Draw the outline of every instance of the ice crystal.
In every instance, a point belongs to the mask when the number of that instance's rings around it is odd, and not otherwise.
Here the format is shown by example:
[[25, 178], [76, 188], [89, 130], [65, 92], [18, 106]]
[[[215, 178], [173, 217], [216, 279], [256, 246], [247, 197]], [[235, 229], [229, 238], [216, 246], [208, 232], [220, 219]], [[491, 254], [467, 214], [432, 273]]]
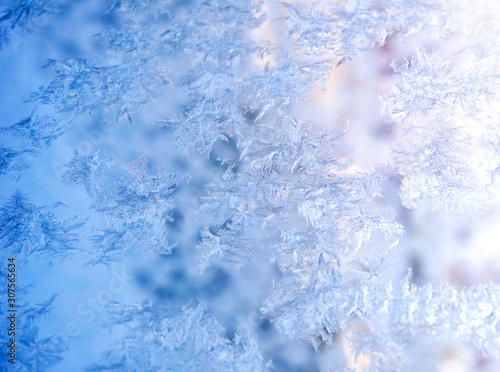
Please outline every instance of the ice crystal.
[[[33, 306], [27, 305], [18, 306], [18, 310], [15, 314], [16, 320], [16, 334], [13, 335], [16, 341], [16, 359], [15, 370], [24, 372], [38, 370], [42, 371], [51, 369], [61, 361], [63, 360], [63, 354], [68, 348], [68, 339], [63, 336], [59, 335], [42, 334], [40, 330], [43, 326], [52, 310], [53, 304], [57, 296], [53, 295], [49, 300]], [[6, 319], [7, 315], [13, 315], [7, 312], [6, 307], [3, 303], [0, 307], [2, 313], [6, 315], [2, 321], [5, 330], [9, 328]], [[0, 342], [1, 347], [7, 350], [10, 341], [10, 337], [3, 337]], [[26, 295], [27, 291], [18, 286], [17, 291], [18, 296], [22, 295]], [[2, 281], [0, 287], [5, 293], [7, 290], [7, 281]], [[3, 277], [7, 278], [7, 272], [2, 272]]]
[[106, 228], [95, 229], [95, 233], [93, 237], [96, 249], [93, 254], [95, 262], [107, 262], [125, 254], [131, 250], [137, 250], [154, 249], [161, 253], [169, 253], [175, 245], [167, 240], [166, 222], [173, 220], [168, 213], [175, 207], [169, 196], [183, 178], [174, 172], [169, 174], [166, 170], [150, 171], [145, 158], [141, 158], [129, 167], [120, 167], [113, 165], [111, 159], [102, 153], [98, 152], [90, 156], [80, 156], [76, 154], [72, 161], [67, 164], [63, 179], [67, 184], [77, 184], [83, 186], [95, 201], [94, 208], [105, 215], [108, 222]]
[[[120, 304], [111, 304], [112, 324], [120, 324], [126, 326], [128, 333], [114, 348], [103, 355], [104, 362], [89, 367], [87, 371], [107, 371], [120, 370], [137, 371], [146, 369], [151, 370], [178, 371], [200, 371], [204, 370], [213, 371], [264, 371], [263, 359], [258, 349], [257, 339], [248, 327], [242, 327], [241, 335], [236, 335], [233, 340], [229, 340], [224, 334], [224, 330], [207, 311], [203, 303], [194, 303], [188, 304], [181, 308], [165, 309], [154, 307], [150, 304], [146, 303], [133, 306], [128, 306]], [[145, 338], [142, 333], [145, 326], [150, 330]]]
[[37, 31], [37, 29], [45, 25], [49, 22], [49, 17], [61, 10], [61, 5], [66, 1], [62, 0], [51, 0], [47, 1], [43, 0], [15, 0], [6, 5], [0, 2], [0, 49], [8, 44], [17, 36], [15, 31], [20, 30], [20, 36], [25, 38], [29, 35]]
[[[152, 93], [155, 86], [162, 85], [167, 83], [161, 72], [152, 69], [141, 60], [126, 61], [129, 63], [103, 66], [97, 65], [83, 59], [69, 59], [62, 61], [50, 60], [45, 67], [52, 67], [56, 75], [55, 79], [47, 86], [40, 88], [38, 92], [33, 93], [31, 99], [38, 102], [55, 107], [62, 111], [69, 111], [76, 114], [86, 112], [95, 113], [98, 108], [103, 108], [116, 116], [114, 118], [130, 120], [130, 112], [134, 107], [142, 105], [154, 96]], [[148, 81], [148, 86], [139, 83]], [[142, 97], [138, 101], [137, 97]]]
[[29, 164], [25, 158], [26, 151], [18, 151], [13, 149], [9, 147], [5, 147], [0, 145], [0, 174], [8, 174], [17, 179], [19, 178], [23, 170], [29, 167]]
[[317, 56], [328, 55], [340, 62], [355, 59], [364, 52], [371, 51], [374, 47], [384, 45], [387, 37], [396, 33], [400, 39], [404, 39], [416, 33], [424, 31], [442, 30], [449, 12], [447, 8], [427, 0], [408, 2], [394, 1], [388, 0], [377, 2], [366, 0], [353, 0], [341, 2], [314, 3], [310, 6], [300, 2], [292, 2], [283, 4], [287, 10], [286, 18], [289, 24], [288, 38], [290, 39], [292, 48], [296, 48], [308, 55]]
[[0, 221], [1, 231], [0, 235], [1, 249], [15, 255], [20, 263], [27, 260], [32, 255], [45, 257], [49, 259], [55, 256], [65, 257], [72, 251], [78, 248], [77, 244], [80, 230], [84, 222], [74, 218], [69, 219], [59, 222], [50, 210], [63, 205], [60, 203], [39, 207], [30, 202], [25, 195], [18, 191], [0, 208]]
[[[430, 284], [419, 288], [409, 282], [409, 277], [397, 285], [382, 286], [375, 281], [360, 283], [340, 282], [331, 272], [323, 269], [315, 274], [313, 287], [304, 288], [299, 287], [295, 290], [302, 294], [293, 302], [286, 302], [277, 307], [262, 309], [269, 315], [273, 314], [278, 320], [277, 325], [283, 333], [314, 342], [317, 346], [334, 343], [335, 335], [350, 330], [350, 340], [358, 351], [370, 351], [374, 357], [373, 370], [406, 370], [408, 360], [405, 359], [415, 340], [430, 336], [437, 340], [458, 340], [472, 344], [479, 349], [498, 354], [500, 345], [495, 335], [498, 331], [498, 315], [495, 310], [498, 305], [498, 285], [490, 284], [472, 287], [460, 291], [448, 285], [437, 286]], [[297, 311], [292, 313], [287, 310], [291, 306]], [[311, 288], [315, 293], [311, 297]]]
[[22, 152], [26, 152], [32, 154], [39, 154], [44, 149], [48, 148], [54, 140], [64, 133], [67, 129], [52, 117], [48, 116], [37, 116], [33, 113], [30, 117], [26, 118], [11, 126], [2, 128], [2, 132], [22, 140], [20, 147]]

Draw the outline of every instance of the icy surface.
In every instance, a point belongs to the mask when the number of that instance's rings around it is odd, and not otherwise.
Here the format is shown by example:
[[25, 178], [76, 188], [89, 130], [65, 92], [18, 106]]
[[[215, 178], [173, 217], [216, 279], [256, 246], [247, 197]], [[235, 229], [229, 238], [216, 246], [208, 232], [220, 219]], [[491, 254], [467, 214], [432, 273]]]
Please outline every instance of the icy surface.
[[[496, 2], [408, 0], [304, 1], [175, 0], [37, 1], [0, 1], [1, 99], [17, 103], [1, 108], [0, 175], [1, 179], [0, 242], [2, 265], [13, 255], [18, 262], [20, 298], [18, 360], [13, 370], [164, 371], [368, 371], [444, 370], [460, 364], [461, 370], [496, 370], [500, 356], [500, 273], [495, 222], [498, 214], [500, 49]], [[31, 283], [47, 283], [45, 276], [55, 279], [49, 286], [31, 287]], [[6, 272], [2, 270], [1, 291], [6, 294]], [[129, 275], [119, 274], [116, 265], [127, 267]]]

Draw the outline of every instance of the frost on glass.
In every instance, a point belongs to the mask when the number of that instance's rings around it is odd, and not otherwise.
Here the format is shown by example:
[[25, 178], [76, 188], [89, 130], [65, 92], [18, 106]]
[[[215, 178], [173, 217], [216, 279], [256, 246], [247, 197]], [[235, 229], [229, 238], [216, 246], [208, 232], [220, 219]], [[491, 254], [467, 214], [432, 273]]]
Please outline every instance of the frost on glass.
[[2, 132], [22, 140], [20, 145], [21, 151], [35, 155], [38, 155], [43, 150], [49, 147], [52, 143], [55, 140], [67, 130], [67, 129], [52, 117], [44, 115], [38, 116], [33, 113], [30, 117], [24, 119], [10, 126], [2, 128]]
[[[239, 333], [230, 341], [226, 336], [223, 329], [207, 311], [203, 303], [189, 303], [181, 308], [177, 307], [169, 309], [153, 306], [149, 303], [144, 303], [131, 306], [113, 303], [110, 310], [111, 326], [124, 325], [127, 330], [126, 336], [110, 350], [101, 357], [105, 362], [89, 366], [88, 371], [107, 371], [124, 370], [137, 371], [141, 370], [190, 371], [208, 370], [213, 371], [264, 371], [263, 359], [259, 352], [257, 339], [249, 327], [242, 327]], [[144, 334], [144, 328], [148, 329], [147, 335]]]
[[14, 0], [12, 1], [4, 1], [0, 2], [0, 49], [11, 43], [14, 39], [25, 39], [49, 22], [49, 17], [61, 10], [61, 5], [68, 0]]
[[[16, 361], [15, 370], [24, 372], [33, 371], [42, 371], [49, 370], [63, 360], [63, 353], [68, 350], [68, 339], [62, 335], [57, 335], [47, 334], [41, 331], [44, 325], [51, 317], [54, 305], [53, 304], [57, 296], [54, 295], [46, 301], [35, 305], [23, 304], [17, 304], [18, 311], [16, 313]], [[10, 340], [6, 337], [0, 338], [0, 346], [7, 350]], [[27, 292], [27, 288], [17, 287], [17, 296], [25, 296]], [[10, 328], [6, 316], [2, 318], [1, 325], [6, 329]], [[0, 287], [1, 290], [7, 291], [7, 284], [6, 280], [2, 280]], [[6, 306], [2, 303], [0, 307], [2, 314], [8, 314]], [[2, 272], [5, 278], [7, 278], [7, 272]]]
[[33, 111], [30, 116], [21, 120], [14, 124], [0, 128], [0, 133], [5, 134], [7, 138], [14, 138], [17, 143], [17, 149], [5, 147], [0, 145], [0, 174], [10, 174], [13, 178], [17, 179], [21, 176], [23, 171], [30, 167], [34, 161], [42, 155], [52, 144], [56, 140], [62, 135], [68, 131], [70, 123], [58, 121], [54, 116], [43, 114], [38, 115]]
[[432, 1], [396, 1], [386, 0], [378, 2], [367, 0], [350, 0], [339, 2], [315, 2], [311, 5], [306, 2], [294, 1], [284, 3], [288, 11], [286, 17], [289, 29], [288, 36], [291, 43], [291, 48], [300, 50], [306, 55], [316, 57], [329, 57], [337, 63], [355, 60], [364, 52], [368, 52], [375, 47], [384, 45], [388, 36], [395, 34], [403, 40], [418, 32], [432, 32], [436, 30], [442, 30], [449, 12], [445, 5], [438, 4]]
[[[39, 207], [32, 203], [25, 195], [18, 191], [9, 198], [0, 208], [0, 257], [5, 261], [10, 257], [15, 257], [16, 273], [16, 323], [15, 327], [16, 351], [16, 370], [22, 371], [47, 370], [63, 360], [63, 354], [68, 348], [68, 339], [63, 335], [56, 335], [43, 329], [45, 323], [51, 319], [54, 303], [58, 295], [52, 295], [48, 300], [34, 305], [23, 300], [37, 287], [32, 283], [22, 286], [18, 273], [27, 267], [30, 262], [41, 260], [59, 264], [66, 258], [78, 250], [84, 221], [74, 218], [59, 221], [52, 212], [55, 208], [62, 207], [63, 203], [57, 203], [50, 205]], [[4, 268], [1, 273], [0, 286], [1, 293], [8, 293], [8, 285], [13, 283], [7, 280], [9, 272]], [[2, 326], [5, 330], [10, 329], [6, 316], [14, 314], [7, 311], [8, 302], [3, 300], [0, 309], [3, 315]], [[11, 337], [2, 337], [0, 344], [6, 350]]]
[[[468, 14], [475, 14], [473, 5], [425, 1], [343, 1], [305, 2], [203, 1], [128, 1], [100, 1], [94, 8], [105, 21], [91, 38], [96, 54], [48, 60], [45, 67], [52, 70], [52, 80], [31, 94], [30, 103], [37, 106], [29, 117], [2, 128], [2, 133], [15, 139], [15, 145], [0, 147], [0, 172], [17, 178], [30, 165], [25, 156], [46, 156], [65, 135], [78, 134], [87, 121], [118, 124], [119, 129], [88, 154], [78, 150], [64, 166], [62, 181], [71, 190], [85, 191], [91, 201], [91, 231], [87, 262], [109, 265], [135, 254], [177, 254], [185, 259], [178, 270], [194, 270], [202, 277], [212, 270], [243, 272], [253, 265], [271, 272], [264, 289], [248, 302], [255, 325], [239, 313], [234, 314], [235, 334], [215, 315], [219, 302], [199, 288], [195, 294], [207, 299], [174, 306], [156, 303], [110, 304], [110, 329], [121, 327], [127, 334], [87, 370], [258, 371], [273, 368], [273, 354], [264, 352], [263, 342], [255, 333], [256, 323], [265, 318], [283, 337], [310, 344], [320, 356], [334, 347], [369, 361], [368, 370], [409, 370], [420, 355], [417, 346], [421, 339], [437, 343], [454, 341], [469, 345], [489, 356], [500, 355], [498, 285], [494, 283], [458, 288], [449, 283], [432, 282], [416, 285], [398, 269], [398, 249], [407, 250], [414, 233], [406, 217], [415, 211], [423, 214], [461, 212], [487, 208], [497, 187], [499, 170], [498, 95], [498, 26], [487, 18], [478, 28], [468, 21]], [[342, 114], [332, 123], [320, 123], [300, 110], [313, 102], [319, 90], [327, 88], [338, 68], [358, 72], [378, 53], [388, 55], [379, 94], [378, 111], [367, 114], [376, 126], [393, 128], [380, 145], [383, 155], [366, 156], [355, 144], [361, 133], [370, 132], [369, 124], [356, 119], [346, 125]], [[83, 225], [77, 220], [58, 221], [47, 207], [37, 207], [17, 192], [0, 208], [1, 246], [19, 258], [67, 256], [77, 247], [77, 233]], [[0, 19], [2, 46], [14, 30], [28, 28], [32, 18], [53, 12], [49, 6], [33, 0], [6, 9]], [[33, 354], [31, 369], [45, 370], [44, 358], [59, 354], [65, 345], [54, 339], [40, 355]], [[124, 132], [140, 133], [153, 143], [148, 155], [141, 156]], [[276, 26], [279, 42], [256, 37], [270, 24]], [[348, 363], [340, 356], [335, 364], [322, 366], [326, 370], [348, 370]], [[117, 147], [129, 148], [136, 161], [120, 159]], [[356, 95], [342, 90], [338, 97], [348, 96], [357, 110]]]
[[50, 260], [55, 257], [64, 258], [78, 249], [78, 241], [81, 235], [81, 229], [85, 222], [74, 217], [60, 222], [51, 211], [55, 208], [63, 206], [62, 202], [50, 205], [39, 207], [30, 202], [26, 196], [18, 191], [9, 198], [0, 208], [0, 246], [4, 254], [8, 252], [15, 255], [20, 265], [32, 256], [42, 257]]
[[[250, 255], [252, 244], [265, 245], [265, 253], [270, 261], [278, 264], [282, 271], [302, 271], [322, 255], [330, 264], [339, 265], [341, 260], [350, 258], [377, 231], [390, 246], [402, 232], [401, 226], [394, 222], [390, 213], [373, 211], [368, 202], [378, 195], [381, 179], [368, 165], [336, 156], [341, 150], [335, 141], [343, 134], [333, 133], [321, 133], [305, 123], [298, 123], [290, 118], [283, 117], [278, 119], [274, 126], [259, 125], [252, 129], [257, 140], [240, 145], [242, 157], [237, 175], [229, 167], [219, 184], [208, 185], [207, 195], [198, 213], [204, 213], [216, 217], [214, 221], [215, 235], [206, 228], [202, 232], [202, 241], [198, 249], [204, 266], [208, 260], [220, 263], [240, 257], [240, 265], [244, 260], [245, 251]], [[263, 235], [263, 239], [241, 239], [242, 236]]]
[[20, 151], [7, 147], [0, 145], [0, 174], [4, 174], [9, 175], [15, 179], [19, 178], [23, 170], [29, 167], [29, 163], [27, 161], [24, 157], [25, 151]]
[[[366, 353], [372, 355], [372, 370], [387, 370], [397, 365], [400, 370], [405, 370], [411, 361], [411, 351], [415, 344], [415, 340], [430, 339], [439, 342], [459, 341], [472, 344], [479, 350], [498, 355], [500, 344], [497, 336], [498, 330], [498, 286], [492, 283], [460, 290], [444, 284], [437, 286], [430, 283], [420, 288], [410, 283], [411, 274], [404, 280], [396, 285], [383, 286], [375, 280], [343, 283], [329, 270], [323, 269], [315, 275], [313, 287], [300, 289], [300, 294], [292, 303], [283, 301], [283, 294], [270, 307], [267, 303], [264, 313], [273, 314], [278, 319], [277, 326], [283, 333], [313, 342], [317, 348], [334, 342], [337, 334], [341, 332], [347, 335], [355, 353]], [[309, 292], [313, 289], [322, 288], [312, 296]], [[289, 286], [291, 282], [284, 280], [282, 286]], [[290, 306], [296, 310], [289, 311]]]
[[401, 192], [403, 205], [414, 209], [422, 199], [427, 201], [433, 210], [446, 209], [461, 210], [466, 207], [483, 205], [488, 197], [488, 192], [496, 183], [494, 175], [499, 163], [498, 152], [498, 130], [495, 124], [498, 119], [497, 113], [499, 77], [498, 67], [487, 57], [498, 54], [498, 42], [487, 37], [494, 28], [490, 24], [474, 32], [474, 37], [480, 39], [492, 49], [487, 51], [479, 50], [476, 42], [470, 42], [452, 58], [420, 50], [409, 60], [393, 61], [392, 66], [399, 79], [383, 97], [383, 112], [389, 120], [400, 123], [400, 142], [393, 145], [391, 161], [398, 173], [404, 176]]
[[108, 263], [121, 257], [132, 251], [140, 251], [152, 249], [162, 254], [168, 254], [175, 245], [167, 239], [167, 223], [173, 221], [171, 214], [174, 204], [170, 196], [177, 186], [184, 178], [176, 172], [169, 172], [163, 169], [153, 171], [149, 170], [146, 158], [140, 158], [129, 166], [120, 167], [113, 163], [112, 159], [100, 152], [90, 156], [80, 156], [76, 153], [72, 161], [65, 165], [65, 172], [63, 176], [63, 181], [68, 184], [77, 185], [85, 189], [94, 201], [93, 208], [104, 215], [106, 219], [106, 226], [102, 228], [95, 228], [92, 238], [94, 245], [94, 249], [91, 253], [93, 263]]
[[154, 90], [158, 85], [162, 85], [167, 83], [161, 71], [156, 70], [145, 61], [132, 59], [121, 64], [106, 65], [102, 66], [97, 62], [88, 61], [84, 59], [67, 59], [63, 61], [49, 60], [45, 67], [52, 68], [56, 76], [52, 82], [32, 94], [31, 100], [47, 105], [51, 105], [63, 112], [71, 112], [75, 115], [82, 113], [96, 114], [96, 110], [101, 109], [112, 114], [112, 119], [131, 120], [129, 111], [136, 110], [154, 96]]

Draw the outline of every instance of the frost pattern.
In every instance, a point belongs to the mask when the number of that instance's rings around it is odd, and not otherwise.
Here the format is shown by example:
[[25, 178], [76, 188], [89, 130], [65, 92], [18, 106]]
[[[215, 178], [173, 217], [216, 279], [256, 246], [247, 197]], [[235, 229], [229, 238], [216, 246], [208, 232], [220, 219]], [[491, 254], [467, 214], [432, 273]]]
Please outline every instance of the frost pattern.
[[304, 54], [316, 56], [327, 55], [333, 57], [339, 62], [356, 59], [360, 54], [371, 50], [376, 46], [384, 45], [388, 36], [395, 34], [402, 40], [418, 32], [425, 32], [442, 31], [444, 27], [446, 18], [450, 13], [445, 5], [439, 5], [433, 1], [419, 0], [410, 2], [386, 0], [378, 2], [367, 0], [351, 0], [343, 2], [332, 2], [322, 5], [314, 2], [311, 7], [300, 2], [291, 2], [285, 5], [289, 11], [286, 17], [289, 22], [289, 34], [292, 48], [299, 48]]
[[27, 260], [33, 255], [50, 259], [54, 257], [64, 258], [78, 248], [77, 244], [84, 222], [75, 218], [68, 219], [62, 222], [58, 221], [50, 210], [64, 205], [60, 203], [39, 207], [30, 202], [19, 190], [0, 208], [0, 241], [2, 250], [14, 255], [20, 263]]
[[[375, 231], [382, 233], [389, 244], [393, 244], [402, 232], [401, 226], [392, 220], [390, 213], [377, 215], [367, 204], [370, 200], [378, 195], [381, 179], [368, 165], [336, 156], [341, 150], [335, 141], [341, 134], [318, 132], [310, 126], [284, 117], [273, 126], [261, 125], [252, 128], [252, 137], [262, 139], [239, 145], [243, 158], [249, 161], [242, 163], [236, 175], [229, 166], [220, 183], [208, 187], [208, 194], [199, 212], [216, 217], [213, 227], [217, 229], [215, 234], [203, 229], [201, 244], [198, 248], [201, 262], [228, 262], [251, 250], [252, 244], [265, 244], [268, 257], [271, 262], [277, 263], [283, 272], [305, 270], [322, 255], [327, 262], [336, 266], [354, 255]], [[241, 236], [249, 236], [258, 232], [265, 237], [263, 242], [242, 239]]]
[[[84, 222], [75, 218], [68, 219], [61, 222], [49, 211], [64, 205], [60, 203], [39, 207], [30, 202], [25, 195], [18, 191], [0, 208], [0, 248], [2, 261], [6, 262], [8, 257], [14, 257], [18, 273], [27, 265], [28, 261], [45, 259], [51, 263], [55, 261], [59, 263], [79, 248], [79, 243]], [[16, 324], [15, 328], [16, 336], [16, 371], [48, 370], [59, 362], [63, 360], [63, 354], [68, 348], [68, 339], [64, 335], [42, 334], [40, 329], [52, 314], [53, 304], [58, 295], [52, 295], [47, 301], [34, 305], [22, 302], [32, 289], [31, 285], [19, 286], [19, 277], [17, 273], [16, 297]], [[6, 267], [1, 270], [0, 289], [4, 293], [8, 293], [8, 272]], [[5, 315], [2, 320], [3, 329], [9, 329], [7, 315], [13, 314], [7, 312], [7, 301], [3, 301], [0, 307], [0, 311]], [[0, 343], [3, 348], [7, 349], [10, 341], [10, 337], [2, 337]]]
[[90, 195], [96, 201], [93, 207], [106, 216], [108, 226], [104, 229], [95, 229], [93, 237], [95, 248], [91, 262], [96, 263], [108, 263], [119, 258], [134, 250], [139, 251], [153, 249], [162, 254], [168, 254], [175, 245], [167, 240], [166, 224], [173, 221], [169, 213], [174, 207], [170, 195], [184, 178], [174, 172], [169, 174], [166, 170], [149, 171], [146, 158], [140, 158], [129, 167], [119, 167], [113, 164], [111, 159], [100, 151], [91, 156], [80, 156], [76, 153], [73, 160], [67, 164], [63, 179], [65, 183], [83, 186]]
[[29, 167], [29, 164], [23, 156], [27, 151], [18, 151], [13, 149], [9, 147], [5, 147], [0, 145], [0, 174], [6, 174], [11, 176], [12, 178], [17, 179], [20, 177], [22, 171]]
[[[483, 205], [488, 194], [484, 192], [496, 184], [495, 173], [499, 165], [498, 150], [499, 134], [495, 124], [498, 119], [498, 112], [490, 110], [498, 105], [498, 91], [500, 84], [500, 77], [497, 66], [491, 64], [486, 53], [477, 53], [475, 44], [469, 44], [461, 53], [463, 58], [471, 57], [474, 62], [463, 67], [459, 64], [453, 66], [453, 60], [439, 55], [417, 50], [417, 55], [409, 61], [393, 62], [393, 68], [400, 76], [399, 81], [389, 89], [384, 98], [385, 110], [392, 121], [401, 122], [400, 141], [393, 146], [392, 164], [398, 173], [404, 176], [401, 194], [405, 207], [415, 208], [420, 199], [426, 199], [433, 210], [446, 209], [460, 210], [467, 207]], [[475, 33], [478, 38], [485, 38], [484, 33], [494, 32], [491, 27], [486, 27], [481, 34]], [[493, 55], [499, 52], [498, 43], [491, 45]], [[475, 153], [471, 153], [471, 149], [475, 149]], [[477, 84], [480, 80], [485, 83]]]
[[[112, 320], [112, 324], [121, 324], [126, 325], [128, 332], [124, 339], [117, 344], [114, 349], [107, 352], [102, 358], [105, 362], [89, 367], [87, 371], [113, 371], [117, 370], [138, 371], [144, 370], [181, 371], [260, 371], [264, 370], [263, 360], [258, 349], [257, 339], [248, 328], [242, 328], [242, 336], [236, 335], [232, 342], [224, 334], [224, 330], [207, 311], [203, 303], [196, 304], [192, 303], [180, 308], [162, 309], [147, 303], [130, 306], [115, 303], [110, 313]], [[149, 329], [147, 336], [143, 335], [143, 328]]]
[[[68, 348], [68, 340], [64, 336], [56, 335], [50, 335], [43, 337], [40, 333], [40, 329], [47, 320], [52, 311], [53, 303], [56, 298], [55, 294], [48, 300], [34, 306], [25, 305], [21, 306], [17, 303], [18, 310], [16, 314], [16, 356], [16, 366], [15, 370], [24, 372], [33, 371], [43, 371], [48, 370], [58, 363], [63, 360], [63, 354]], [[5, 329], [9, 329], [6, 317], [7, 312], [6, 306], [2, 304], [0, 309], [5, 316], [1, 323]], [[8, 350], [9, 340], [7, 337], [2, 337], [0, 344], [4, 349]], [[17, 287], [17, 294], [22, 296], [26, 294], [26, 288]], [[7, 284], [6, 280], [2, 280], [0, 289], [7, 291]], [[3, 278], [7, 278], [7, 271], [2, 272]]]
[[33, 113], [30, 117], [24, 119], [19, 122], [8, 127], [1, 128], [2, 132], [17, 138], [22, 139], [21, 148], [23, 152], [27, 152], [31, 154], [39, 154], [43, 150], [49, 147], [52, 143], [55, 140], [66, 131], [64, 125], [61, 126], [53, 117], [47, 116], [37, 116]]
[[[283, 45], [259, 43], [249, 36], [267, 20], [261, 1], [199, 1], [174, 14], [170, 3], [153, 1], [106, 1], [104, 13], [115, 21], [94, 38], [104, 51], [100, 58], [49, 60], [55, 79], [32, 94], [31, 100], [54, 111], [48, 117], [35, 110], [31, 116], [1, 131], [20, 140], [17, 148], [1, 147], [0, 172], [18, 176], [27, 165], [24, 155], [39, 155], [63, 134], [74, 129], [81, 114], [129, 126], [148, 103], [163, 99], [162, 89], [169, 84], [186, 94], [186, 101], [173, 116], [163, 112], [155, 117], [168, 142], [173, 138], [186, 159], [213, 162], [217, 171], [203, 185], [200, 197], [186, 213], [186, 221], [199, 233], [195, 261], [202, 272], [215, 265], [244, 268], [258, 255], [264, 264], [277, 268], [278, 274], [259, 309], [283, 335], [309, 342], [319, 351], [345, 336], [357, 351], [371, 356], [370, 370], [409, 369], [405, 356], [414, 340], [421, 335], [435, 339], [455, 338], [493, 355], [500, 356], [498, 284], [489, 284], [458, 290], [446, 284], [411, 285], [409, 277], [401, 282], [387, 279], [403, 229], [391, 207], [381, 206], [382, 190], [389, 177], [401, 178], [400, 201], [404, 208], [451, 212], [485, 207], [498, 183], [499, 155], [498, 113], [494, 109], [499, 90], [497, 23], [485, 22], [467, 38], [471, 23], [462, 31], [456, 25], [474, 11], [469, 7], [430, 1], [349, 1], [307, 6], [296, 0], [282, 5], [283, 18], [271, 22], [284, 22]], [[190, 175], [149, 164], [144, 156], [127, 167], [116, 163], [101, 150], [89, 155], [76, 155], [65, 167], [64, 183], [84, 189], [93, 200], [93, 208], [107, 219], [105, 227], [95, 228], [89, 262], [109, 264], [133, 252], [154, 251], [169, 255], [177, 242], [167, 240], [168, 224], [174, 221], [175, 204], [174, 191], [188, 182]], [[150, 304], [130, 305], [113, 304], [112, 323], [125, 325], [129, 334], [89, 370], [202, 370], [264, 370], [265, 361], [259, 350], [258, 340], [249, 329], [231, 341], [204, 304], [172, 309]], [[410, 43], [423, 34], [430, 35], [411, 56], [396, 56], [392, 62], [391, 85], [381, 96], [381, 115], [375, 120], [395, 126], [395, 135], [387, 145], [385, 166], [376, 166], [349, 146], [350, 130], [326, 130], [296, 114], [295, 108], [307, 102], [316, 89], [325, 85], [333, 68], [345, 63], [354, 64], [393, 40]], [[34, 206], [18, 192], [1, 208], [2, 247], [22, 257], [58, 253], [65, 256], [73, 249], [81, 222], [70, 220], [60, 223], [44, 208]], [[36, 2], [25, 2], [4, 12], [2, 35], [29, 24], [28, 13], [41, 15], [49, 11]], [[461, 36], [451, 52], [435, 51], [431, 46], [457, 32]], [[231, 148], [231, 155], [221, 154], [221, 148]], [[61, 352], [56, 339], [53, 349]]]
[[[98, 108], [112, 113], [114, 119], [131, 120], [129, 111], [133, 108], [141, 106], [154, 96], [153, 92], [156, 86], [168, 84], [161, 72], [152, 68], [141, 60], [125, 61], [121, 64], [101, 66], [83, 59], [68, 59], [61, 62], [54, 60], [50, 60], [45, 67], [51, 67], [57, 76], [48, 86], [40, 88], [38, 92], [33, 93], [31, 99], [46, 105], [52, 105], [62, 112], [69, 111], [75, 115], [86, 112], [94, 114]], [[142, 97], [138, 101], [137, 97]]]
[[37, 31], [37, 29], [47, 24], [50, 16], [58, 12], [65, 0], [14, 0], [7, 6], [0, 3], [0, 49], [11, 42], [18, 37], [25, 37]]
[[[430, 336], [435, 340], [459, 340], [473, 345], [481, 350], [498, 354], [500, 345], [498, 338], [498, 315], [499, 288], [495, 283], [459, 290], [447, 285], [436, 286], [431, 283], [419, 288], [409, 282], [410, 276], [397, 285], [382, 286], [375, 280], [358, 283], [341, 283], [331, 270], [324, 268], [316, 273], [312, 287], [300, 287], [300, 283], [294, 283], [301, 294], [294, 302], [273, 303], [271, 312], [268, 306], [265, 311], [277, 318], [277, 326], [285, 334], [311, 341], [317, 346], [334, 343], [336, 333], [350, 331], [350, 339], [356, 352], [371, 353], [373, 363], [370, 370], [392, 370], [403, 371], [408, 369], [408, 352], [415, 340]], [[297, 310], [293, 313], [287, 310], [291, 307]], [[284, 281], [283, 287], [291, 282]], [[324, 287], [324, 282], [328, 282], [328, 287]], [[311, 297], [311, 289], [316, 291]]]

